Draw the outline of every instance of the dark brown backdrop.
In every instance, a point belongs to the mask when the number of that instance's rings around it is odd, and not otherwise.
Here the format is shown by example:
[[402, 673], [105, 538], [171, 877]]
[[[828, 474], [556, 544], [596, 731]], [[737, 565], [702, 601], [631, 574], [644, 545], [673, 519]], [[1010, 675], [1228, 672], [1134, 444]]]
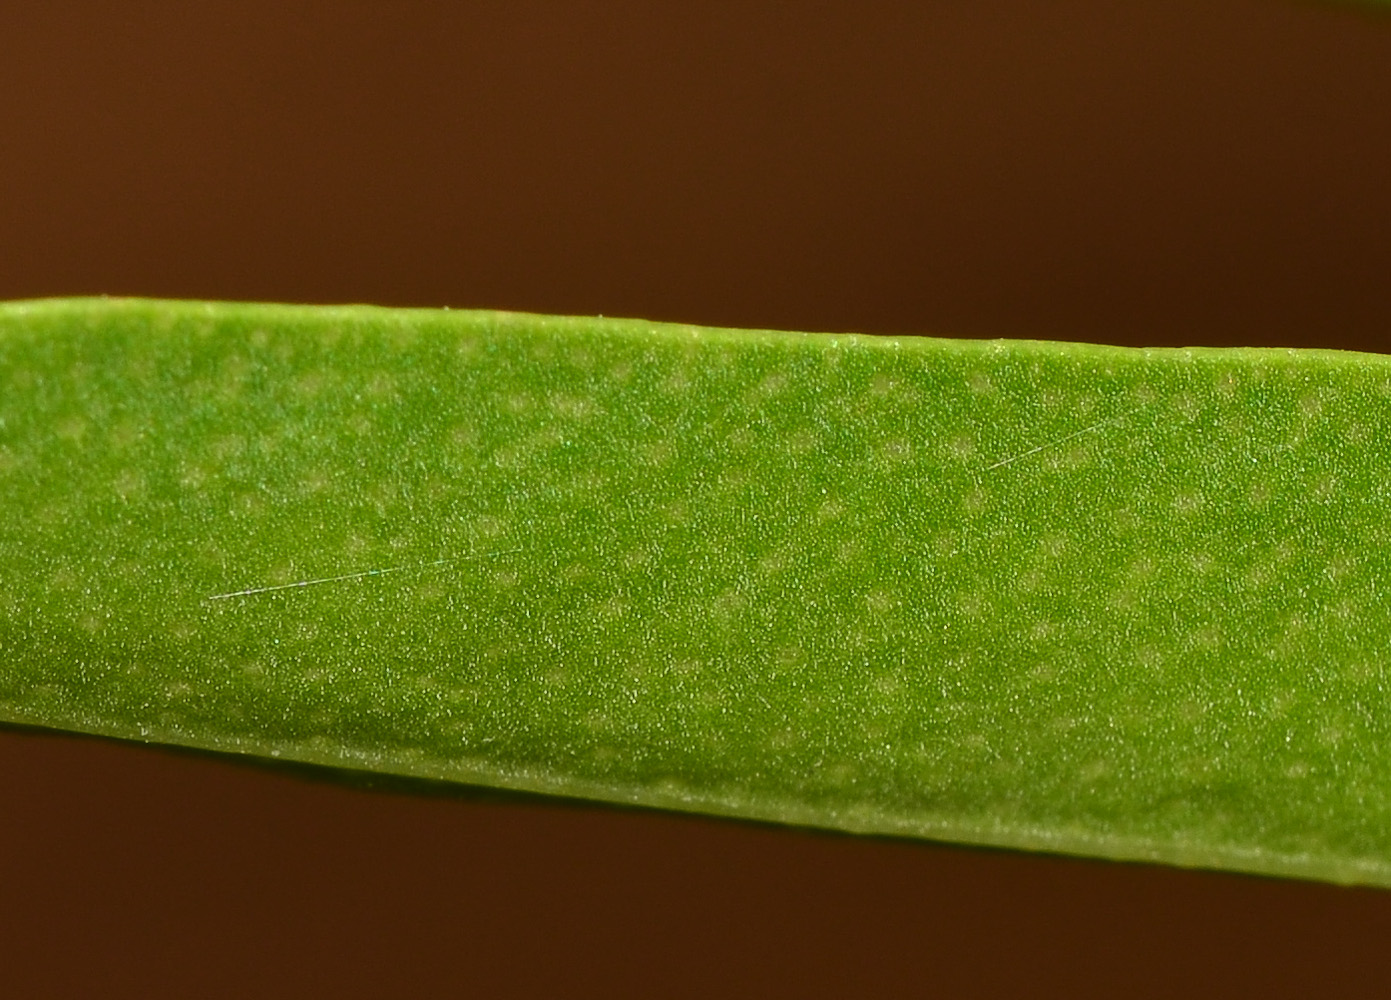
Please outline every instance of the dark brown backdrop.
[[[1387, 349], [1391, 340], [1391, 21], [1358, 9], [1274, 0], [992, 0], [797, 4], [201, 2], [127, 2], [118, 5], [10, 4], [0, 8], [0, 298], [82, 293], [496, 307], [790, 328], [1059, 338], [1134, 344], [1255, 344]], [[1390, 988], [1391, 893], [801, 833], [644, 813], [364, 792], [186, 755], [30, 733], [0, 732], [0, 992], [17, 997], [1066, 995], [1376, 996]]]

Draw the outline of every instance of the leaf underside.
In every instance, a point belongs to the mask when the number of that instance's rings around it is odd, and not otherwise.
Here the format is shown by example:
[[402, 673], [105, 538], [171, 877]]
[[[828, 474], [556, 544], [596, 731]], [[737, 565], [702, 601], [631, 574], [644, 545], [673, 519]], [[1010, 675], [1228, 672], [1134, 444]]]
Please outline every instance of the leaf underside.
[[1391, 361], [1378, 355], [1253, 349], [1138, 350], [1080, 345], [779, 333], [500, 313], [112, 300], [50, 300], [0, 306], [0, 720], [373, 771], [840, 829], [1391, 886], [1391, 717], [1387, 702]]

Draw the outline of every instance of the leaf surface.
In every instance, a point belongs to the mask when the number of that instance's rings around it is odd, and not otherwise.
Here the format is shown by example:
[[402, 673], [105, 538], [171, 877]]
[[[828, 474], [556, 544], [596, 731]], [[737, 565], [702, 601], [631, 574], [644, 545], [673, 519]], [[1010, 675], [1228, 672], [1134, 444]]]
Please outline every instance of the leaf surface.
[[497, 313], [118, 300], [49, 300], [0, 307], [0, 720], [352, 768], [839, 829], [1391, 885], [1391, 729], [1387, 698], [1391, 361], [1371, 354], [1251, 349], [1139, 350], [1068, 344], [734, 331], [642, 322]]

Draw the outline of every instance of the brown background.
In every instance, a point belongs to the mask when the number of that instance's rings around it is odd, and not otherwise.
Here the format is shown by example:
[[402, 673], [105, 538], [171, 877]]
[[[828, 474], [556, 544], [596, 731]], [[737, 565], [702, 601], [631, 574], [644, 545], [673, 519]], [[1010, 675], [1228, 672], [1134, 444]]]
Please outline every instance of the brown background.
[[[0, 299], [78, 293], [496, 307], [806, 329], [1040, 337], [1134, 344], [1256, 344], [1388, 349], [1391, 312], [1391, 21], [1359, 9], [1271, 0], [996, 0], [787, 4], [238, 2], [6, 5], [0, 12]], [[195, 756], [28, 732], [0, 731], [0, 991], [15, 997], [935, 995], [968, 996], [1386, 996], [1391, 893], [813, 834], [648, 813], [365, 791]]]

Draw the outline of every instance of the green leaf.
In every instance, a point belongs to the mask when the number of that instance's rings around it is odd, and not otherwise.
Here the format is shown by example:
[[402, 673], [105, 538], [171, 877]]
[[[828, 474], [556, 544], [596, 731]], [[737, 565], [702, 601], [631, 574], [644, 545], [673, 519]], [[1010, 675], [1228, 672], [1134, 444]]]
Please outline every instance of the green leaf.
[[1136, 350], [1082, 345], [794, 334], [498, 313], [61, 299], [0, 307], [0, 720], [344, 767], [823, 827], [1345, 881], [1391, 885], [1391, 715], [1387, 692], [1391, 610], [1391, 361], [1375, 355], [1288, 350]]

